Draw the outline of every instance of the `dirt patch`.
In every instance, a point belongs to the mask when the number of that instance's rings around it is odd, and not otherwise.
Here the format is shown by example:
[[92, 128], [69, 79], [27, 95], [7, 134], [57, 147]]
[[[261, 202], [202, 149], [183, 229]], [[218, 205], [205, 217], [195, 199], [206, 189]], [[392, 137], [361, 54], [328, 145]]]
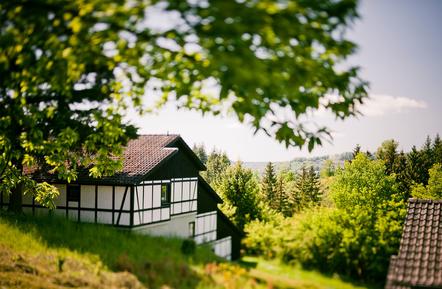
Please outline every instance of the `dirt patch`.
[[120, 272], [116, 273], [105, 270], [100, 264], [89, 264], [73, 258], [62, 258], [51, 254], [31, 256], [14, 253], [11, 249], [0, 245], [0, 289], [8, 288], [15, 289], [55, 289], [70, 288], [93, 289], [109, 288], [110, 289], [146, 289], [135, 276], [127, 272]]

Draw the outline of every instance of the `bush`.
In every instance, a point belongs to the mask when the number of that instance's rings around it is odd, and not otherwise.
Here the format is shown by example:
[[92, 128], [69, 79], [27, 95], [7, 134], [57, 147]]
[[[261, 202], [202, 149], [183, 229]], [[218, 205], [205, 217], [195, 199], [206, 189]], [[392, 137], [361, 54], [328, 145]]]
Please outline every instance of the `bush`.
[[196, 250], [196, 244], [194, 240], [192, 239], [184, 239], [181, 246], [181, 252], [185, 255], [189, 256], [190, 255], [194, 255]]

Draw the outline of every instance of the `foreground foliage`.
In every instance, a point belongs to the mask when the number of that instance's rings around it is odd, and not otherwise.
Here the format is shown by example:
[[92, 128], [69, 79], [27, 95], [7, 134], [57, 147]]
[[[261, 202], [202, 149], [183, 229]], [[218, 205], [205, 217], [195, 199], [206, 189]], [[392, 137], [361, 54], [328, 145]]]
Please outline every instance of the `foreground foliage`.
[[[269, 0], [249, 3], [238, 1], [192, 2], [170, 0], [166, 1], [140, 1], [122, 0], [110, 2], [105, 0], [45, 1], [21, 0], [0, 2], [0, 132], [0, 176], [3, 190], [12, 191], [10, 210], [21, 210], [21, 196], [24, 191], [34, 195], [43, 194], [37, 201], [47, 206], [53, 206], [54, 188], [47, 184], [36, 191], [37, 184], [24, 174], [23, 166], [39, 167], [68, 182], [76, 179], [81, 166], [93, 177], [113, 174], [120, 168], [122, 147], [128, 139], [135, 136], [136, 129], [122, 119], [131, 107], [143, 113], [143, 98], [146, 92], [156, 96], [148, 110], [153, 109], [172, 99], [178, 99], [178, 106], [217, 114], [229, 107], [241, 122], [247, 121], [257, 130], [262, 130], [287, 145], [302, 147], [307, 144], [309, 151], [330, 133], [324, 126], [313, 130], [298, 120], [310, 109], [326, 108], [342, 119], [356, 113], [355, 105], [361, 103], [366, 96], [366, 82], [359, 78], [358, 67], [343, 68], [342, 62], [356, 50], [356, 45], [345, 38], [344, 31], [357, 16], [357, 0], [328, 2], [288, 1], [283, 3]], [[159, 15], [168, 19], [160, 28], [151, 20]], [[330, 93], [340, 97], [329, 98]], [[281, 114], [282, 109], [290, 112]]]
[[337, 171], [330, 189], [332, 203], [330, 207], [318, 207], [303, 212], [290, 219], [278, 220], [271, 223], [259, 222], [253, 222], [245, 228], [248, 236], [244, 243], [251, 253], [257, 253], [272, 257], [278, 257], [287, 262], [299, 262], [307, 268], [315, 268], [327, 272], [338, 272], [357, 279], [361, 279], [383, 281], [388, 264], [390, 256], [396, 252], [401, 235], [403, 219], [405, 215], [405, 203], [402, 195], [398, 192], [394, 176], [385, 175], [385, 167], [382, 161], [370, 160], [366, 155], [359, 153], [351, 163], [346, 163], [344, 168]]

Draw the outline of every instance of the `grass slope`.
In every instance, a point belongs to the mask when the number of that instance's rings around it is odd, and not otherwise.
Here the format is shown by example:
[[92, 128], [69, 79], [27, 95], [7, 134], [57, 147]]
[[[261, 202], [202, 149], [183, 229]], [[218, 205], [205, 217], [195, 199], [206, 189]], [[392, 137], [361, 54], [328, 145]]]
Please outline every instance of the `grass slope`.
[[332, 278], [257, 259], [248, 259], [238, 264], [221, 262], [208, 247], [198, 247], [194, 255], [186, 256], [181, 253], [182, 240], [178, 239], [147, 236], [102, 225], [88, 224], [81, 224], [54, 217], [33, 217], [19, 216], [0, 213], [0, 288], [27, 288], [31, 289], [50, 288], [58, 289], [65, 288], [129, 288], [133, 289], [152, 288], [226, 288], [259, 289], [263, 288], [324, 289], [329, 288], [362, 289]]

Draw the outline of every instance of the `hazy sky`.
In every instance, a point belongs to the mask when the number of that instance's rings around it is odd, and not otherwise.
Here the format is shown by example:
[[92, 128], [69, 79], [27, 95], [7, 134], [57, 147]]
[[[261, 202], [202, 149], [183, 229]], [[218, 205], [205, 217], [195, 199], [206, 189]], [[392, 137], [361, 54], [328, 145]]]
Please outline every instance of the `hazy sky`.
[[140, 133], [179, 133], [190, 146], [196, 143], [204, 143], [208, 151], [215, 147], [224, 150], [233, 160], [252, 161], [283, 161], [302, 156], [315, 156], [350, 151], [359, 143], [364, 150], [375, 150], [384, 139], [393, 138], [401, 143], [401, 149], [408, 150], [414, 144], [421, 146], [427, 134], [433, 136], [442, 132], [442, 0], [388, 0], [366, 0], [361, 3], [359, 10], [362, 18], [355, 23], [348, 36], [359, 45], [359, 52], [348, 61], [362, 67], [362, 77], [370, 82], [370, 99], [362, 109], [364, 116], [343, 121], [336, 121], [328, 115], [319, 113], [315, 120], [330, 127], [334, 132], [334, 141], [317, 148], [311, 153], [297, 149], [287, 149], [281, 144], [262, 134], [253, 135], [253, 131], [248, 125], [239, 123], [234, 117], [226, 118], [203, 116], [199, 112], [176, 111], [171, 104], [158, 114], [132, 118], [136, 125], [140, 127]]

